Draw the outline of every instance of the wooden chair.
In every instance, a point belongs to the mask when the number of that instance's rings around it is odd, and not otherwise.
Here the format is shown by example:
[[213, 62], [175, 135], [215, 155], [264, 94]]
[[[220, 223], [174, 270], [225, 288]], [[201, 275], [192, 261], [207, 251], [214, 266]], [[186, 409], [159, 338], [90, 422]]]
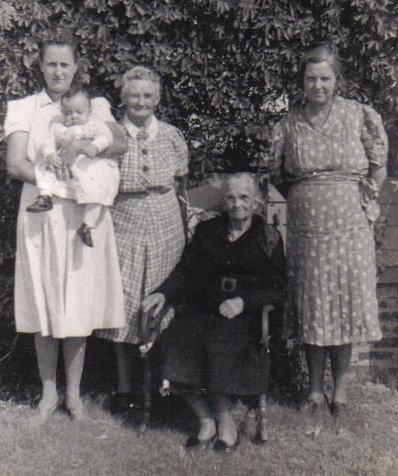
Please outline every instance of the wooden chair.
[[[187, 191], [187, 198], [183, 215], [185, 217], [186, 235], [188, 240], [192, 237], [195, 227], [199, 222], [213, 217], [221, 212], [221, 190], [220, 188], [221, 180], [215, 179], [210, 182]], [[151, 311], [142, 314], [141, 321], [141, 330], [142, 344], [140, 348], [144, 366], [144, 381], [143, 385], [144, 403], [144, 413], [142, 422], [139, 428], [141, 432], [145, 431], [149, 421], [151, 404], [151, 367], [149, 358], [150, 350], [161, 331], [161, 319], [154, 317]], [[259, 396], [258, 415], [258, 423], [256, 441], [263, 444], [267, 439], [267, 397], [266, 393]], [[262, 351], [269, 357], [270, 351], [269, 318], [271, 311], [275, 308], [271, 305], [264, 305], [262, 312], [262, 340], [261, 338]], [[267, 204], [268, 186], [267, 177], [261, 176], [260, 185], [264, 199], [264, 204], [260, 213], [267, 219]], [[269, 369], [264, 377], [268, 384], [269, 378]], [[271, 226], [276, 228], [278, 225], [273, 217], [274, 222]]]

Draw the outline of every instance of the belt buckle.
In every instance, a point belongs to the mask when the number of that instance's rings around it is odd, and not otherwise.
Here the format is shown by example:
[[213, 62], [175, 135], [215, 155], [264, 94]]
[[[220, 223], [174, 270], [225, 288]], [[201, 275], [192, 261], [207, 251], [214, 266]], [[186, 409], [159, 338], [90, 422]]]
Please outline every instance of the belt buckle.
[[229, 292], [230, 293], [235, 291], [236, 289], [237, 284], [237, 280], [238, 279], [234, 278], [223, 277], [221, 280], [221, 290], [225, 292]]

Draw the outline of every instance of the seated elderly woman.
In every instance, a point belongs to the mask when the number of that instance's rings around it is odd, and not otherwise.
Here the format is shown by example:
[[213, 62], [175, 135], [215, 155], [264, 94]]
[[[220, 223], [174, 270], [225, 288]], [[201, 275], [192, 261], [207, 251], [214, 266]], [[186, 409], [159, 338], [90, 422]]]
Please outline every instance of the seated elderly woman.
[[199, 419], [200, 427], [198, 435], [189, 437], [186, 448], [206, 448], [217, 434], [216, 426], [207, 397], [212, 397], [218, 420], [218, 439], [212, 449], [229, 452], [238, 445], [238, 432], [230, 412], [231, 396], [252, 396], [256, 401], [259, 394], [264, 393], [266, 385], [266, 359], [260, 350], [262, 306], [266, 304], [279, 306], [282, 299], [285, 275], [283, 249], [280, 239], [267, 239], [264, 222], [260, 216], [253, 214], [259, 205], [260, 195], [258, 185], [250, 173], [238, 173], [225, 179], [222, 190], [225, 214], [202, 223], [197, 226], [193, 239], [186, 249], [180, 262], [170, 276], [154, 293], [147, 296], [142, 303], [142, 309], [145, 313], [152, 309], [158, 315], [166, 302], [176, 304], [183, 299], [176, 317], [162, 337], [164, 356], [163, 377], [171, 382], [171, 388], [182, 394]]

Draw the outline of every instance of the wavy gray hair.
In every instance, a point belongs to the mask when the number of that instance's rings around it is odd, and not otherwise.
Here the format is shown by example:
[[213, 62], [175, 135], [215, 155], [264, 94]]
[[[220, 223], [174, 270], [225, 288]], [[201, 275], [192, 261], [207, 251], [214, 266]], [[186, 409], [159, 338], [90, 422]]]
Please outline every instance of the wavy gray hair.
[[154, 71], [149, 68], [142, 66], [136, 66], [125, 72], [122, 77], [121, 94], [122, 101], [129, 95], [129, 90], [131, 82], [135, 80], [142, 80], [149, 81], [153, 82], [156, 86], [158, 91], [158, 95], [160, 96], [160, 78], [158, 74]]

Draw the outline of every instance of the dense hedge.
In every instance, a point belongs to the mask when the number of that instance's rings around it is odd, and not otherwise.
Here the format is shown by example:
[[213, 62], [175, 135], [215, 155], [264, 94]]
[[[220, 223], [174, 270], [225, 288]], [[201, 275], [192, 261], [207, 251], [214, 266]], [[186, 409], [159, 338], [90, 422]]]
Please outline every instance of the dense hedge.
[[[260, 163], [266, 156], [269, 128], [280, 115], [275, 105], [279, 100], [301, 101], [300, 82], [297, 76], [301, 51], [317, 43], [329, 41], [337, 47], [345, 65], [344, 95], [372, 103], [387, 117], [396, 102], [398, 3], [393, 0], [94, 0], [2, 0], [0, 6], [0, 123], [4, 116], [7, 99], [25, 96], [41, 87], [38, 71], [38, 43], [53, 28], [63, 27], [73, 30], [80, 44], [82, 80], [111, 101], [116, 117], [121, 115], [119, 96], [120, 75], [128, 68], [138, 63], [154, 66], [163, 78], [163, 92], [159, 115], [182, 129], [189, 142], [191, 154], [191, 181], [198, 181], [213, 170], [222, 170], [225, 164], [218, 154], [232, 139], [238, 139], [247, 148], [254, 163]], [[12, 254], [18, 186], [5, 178], [3, 170], [1, 178], [0, 231], [0, 262]]]
[[133, 64], [142, 63], [155, 66], [162, 76], [164, 83], [161, 115], [183, 129], [190, 141], [192, 156], [192, 177], [198, 178], [220, 165], [213, 154], [233, 136], [242, 135], [253, 157], [259, 158], [267, 144], [268, 125], [276, 117], [269, 104], [286, 92], [291, 99], [298, 98], [296, 77], [300, 51], [315, 43], [329, 41], [335, 44], [346, 64], [346, 95], [374, 103], [381, 112], [392, 108], [397, 69], [397, 52], [398, 4], [393, 0], [191, 0], [121, 0], [60, 0], [40, 1], [8, 0], [0, 2], [1, 105], [4, 112], [6, 98], [24, 96], [41, 86], [37, 73], [37, 41], [47, 34], [49, 28], [63, 26], [73, 30], [80, 43], [82, 74], [84, 80], [107, 96], [120, 114], [119, 91], [120, 74]]

